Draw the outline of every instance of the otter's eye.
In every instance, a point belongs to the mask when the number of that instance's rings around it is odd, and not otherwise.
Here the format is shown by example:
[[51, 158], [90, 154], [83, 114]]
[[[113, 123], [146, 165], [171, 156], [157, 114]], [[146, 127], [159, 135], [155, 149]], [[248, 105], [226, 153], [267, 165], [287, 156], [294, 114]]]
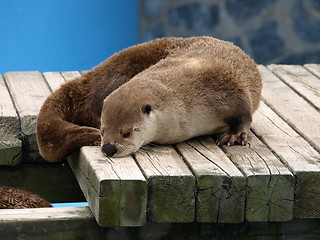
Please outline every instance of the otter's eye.
[[127, 138], [131, 135], [131, 131], [129, 131], [123, 134], [122, 135], [123, 138]]

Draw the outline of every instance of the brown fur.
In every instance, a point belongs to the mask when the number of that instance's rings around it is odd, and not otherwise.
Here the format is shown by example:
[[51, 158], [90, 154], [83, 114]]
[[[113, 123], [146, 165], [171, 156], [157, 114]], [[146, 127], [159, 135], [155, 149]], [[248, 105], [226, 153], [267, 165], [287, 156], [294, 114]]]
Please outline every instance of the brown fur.
[[0, 187], [0, 209], [13, 209], [34, 208], [42, 208], [51, 207], [51, 204], [37, 195], [25, 190], [18, 189], [9, 187]]
[[[112, 111], [124, 106], [133, 106], [135, 101], [141, 106], [141, 95], [145, 103], [153, 102], [153, 106], [158, 109], [169, 104], [174, 105], [177, 99], [171, 101], [161, 88], [161, 83], [154, 85], [155, 81], [163, 82], [164, 88], [174, 82], [179, 82], [179, 88], [170, 94], [182, 99], [186, 96], [191, 96], [196, 100], [197, 94], [201, 95], [205, 86], [203, 83], [208, 82], [213, 89], [212, 98], [208, 99], [205, 104], [206, 108], [213, 108], [218, 113], [225, 126], [224, 130], [225, 134], [219, 140], [220, 145], [234, 141], [241, 141], [237, 135], [242, 134], [242, 130], [248, 131], [250, 126], [252, 113], [257, 109], [259, 103], [261, 90], [261, 78], [254, 62], [237, 47], [230, 43], [207, 37], [197, 37], [195, 38], [174, 38], [160, 39], [128, 48], [114, 55], [88, 73], [65, 84], [48, 98], [39, 113], [37, 125], [37, 134], [40, 153], [49, 161], [55, 162], [67, 157], [72, 151], [85, 145], [98, 145], [100, 141], [100, 118], [104, 99], [117, 89], [121, 89], [121, 94], [117, 96], [117, 90], [112, 95], [114, 108], [108, 108], [107, 114], [116, 126], [127, 122], [129, 129], [132, 122], [141, 120], [134, 109], [127, 108], [123, 109], [124, 114], [116, 115]], [[192, 79], [199, 78], [203, 81], [193, 82], [191, 86], [183, 79]], [[191, 68], [185, 67], [184, 61], [191, 64]], [[192, 67], [192, 59], [195, 59], [195, 67]], [[108, 133], [115, 136], [118, 132]], [[127, 130], [121, 128], [122, 132]], [[150, 90], [153, 94], [149, 95]]]

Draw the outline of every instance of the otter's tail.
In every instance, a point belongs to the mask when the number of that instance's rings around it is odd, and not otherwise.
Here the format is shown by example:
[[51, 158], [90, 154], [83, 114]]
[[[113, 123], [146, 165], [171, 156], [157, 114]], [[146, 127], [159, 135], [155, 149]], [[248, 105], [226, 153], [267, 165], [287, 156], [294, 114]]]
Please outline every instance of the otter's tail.
[[[72, 82], [68, 82], [61, 88], [50, 95], [44, 103], [39, 113], [37, 121], [37, 138], [40, 154], [47, 160], [51, 162], [56, 162], [66, 158], [69, 155], [75, 150], [85, 145], [98, 145], [100, 141], [100, 132], [97, 128], [86, 126], [81, 126], [75, 123], [77, 117], [73, 114], [78, 107], [74, 105], [74, 96], [77, 92], [75, 86], [69, 88], [68, 85], [72, 85]], [[82, 100], [77, 99], [77, 104], [81, 104]]]

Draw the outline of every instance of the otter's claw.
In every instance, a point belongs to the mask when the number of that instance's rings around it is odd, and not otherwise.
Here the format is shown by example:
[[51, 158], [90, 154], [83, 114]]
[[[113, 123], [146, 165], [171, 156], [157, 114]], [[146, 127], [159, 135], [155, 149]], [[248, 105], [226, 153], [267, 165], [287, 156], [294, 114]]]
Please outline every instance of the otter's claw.
[[234, 145], [237, 143], [243, 146], [247, 145], [247, 138], [248, 134], [245, 132], [240, 133], [242, 134], [238, 134], [224, 133], [217, 138], [216, 144], [219, 146], [225, 145], [230, 146]]

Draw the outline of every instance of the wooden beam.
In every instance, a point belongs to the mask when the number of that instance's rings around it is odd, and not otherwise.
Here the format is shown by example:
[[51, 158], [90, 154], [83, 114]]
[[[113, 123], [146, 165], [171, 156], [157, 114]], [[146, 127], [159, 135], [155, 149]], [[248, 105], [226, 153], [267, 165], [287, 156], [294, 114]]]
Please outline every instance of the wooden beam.
[[91, 212], [89, 207], [63, 207], [59, 208], [47, 208], [25, 209], [0, 209], [0, 239], [45, 239], [49, 238], [56, 239], [99, 239], [101, 233], [101, 229], [97, 225]]
[[45, 78], [45, 79], [49, 86], [51, 91], [54, 91], [58, 89], [62, 84], [66, 82], [64, 77], [62, 76], [60, 72], [47, 72], [43, 73], [43, 75]]
[[140, 151], [136, 153], [135, 157], [148, 182], [149, 189], [148, 192], [148, 220], [156, 222], [192, 222], [195, 218], [195, 179], [194, 177], [183, 160], [171, 146], [154, 146], [146, 151]]
[[99, 147], [82, 147], [79, 151], [70, 156], [68, 160], [71, 167], [79, 183], [82, 190], [86, 197], [90, 207], [99, 225], [107, 227], [124, 226], [140, 226], [145, 224], [146, 220], [147, 190], [147, 184], [141, 172], [132, 157], [126, 157], [113, 159], [103, 156]]
[[277, 77], [269, 70], [263, 66], [259, 66], [259, 69], [263, 77], [263, 81], [264, 87], [262, 91], [262, 95], [263, 99], [269, 107], [270, 107], [283, 119], [294, 129], [297, 131], [304, 137], [320, 152], [320, 114], [318, 110], [317, 110], [306, 101], [297, 94]]
[[72, 80], [81, 76], [81, 74], [77, 71], [70, 71], [66, 72], [61, 72], [62, 76], [64, 77], [66, 81], [68, 81]]
[[243, 175], [219, 147], [214, 142], [210, 137], [207, 137], [194, 140], [191, 140], [175, 145], [192, 171], [196, 178], [197, 187], [196, 202], [196, 221], [201, 222], [238, 223], [243, 222], [245, 209], [246, 181], [245, 177]]
[[319, 95], [320, 91], [320, 79], [303, 67], [298, 65], [269, 65], [268, 67], [272, 72], [293, 89], [300, 95], [312, 103], [316, 108], [320, 109], [320, 99]]
[[280, 158], [292, 171], [296, 178], [295, 194], [294, 213], [294, 217], [299, 218], [320, 218], [320, 207], [318, 203], [320, 200], [320, 162], [319, 164], [320, 155], [314, 148], [296, 132], [284, 121], [265, 104], [261, 103], [260, 108], [254, 116], [254, 121], [252, 125], [253, 130]]
[[229, 147], [225, 146], [223, 148], [224, 150], [234, 163], [246, 177], [247, 181], [246, 210], [246, 219], [249, 221], [287, 221], [292, 219], [293, 215], [294, 191], [294, 177], [290, 171], [279, 161], [267, 147], [252, 134], [249, 134], [250, 144], [246, 146], [233, 146]]
[[50, 89], [42, 76], [39, 72], [9, 72], [4, 74], [4, 77], [7, 85], [16, 108], [21, 122], [21, 131], [23, 139], [23, 161], [30, 162], [42, 162], [44, 161], [39, 154], [38, 149], [36, 138], [36, 121], [38, 113], [43, 103], [47, 97], [50, 93]]
[[0, 165], [19, 165], [22, 161], [22, 143], [19, 138], [20, 130], [20, 123], [19, 118], [16, 111], [2, 76], [0, 74], [0, 94], [1, 98], [0, 103]]
[[319, 78], [320, 78], [320, 64], [305, 64], [304, 67], [315, 75]]
[[320, 223], [319, 219], [296, 219], [292, 221], [281, 223], [261, 223], [245, 222], [241, 224], [206, 224], [208, 223], [174, 224], [148, 223], [144, 227], [134, 228], [121, 227], [117, 228], [102, 228], [97, 225], [91, 212], [89, 207], [67, 207], [63, 208], [23, 209], [4, 209], [0, 210], [0, 239], [8, 240], [25, 239], [84, 239], [89, 240], [106, 239], [110, 240], [129, 239], [222, 239], [239, 239], [239, 236], [244, 239], [319, 239], [319, 233]]

